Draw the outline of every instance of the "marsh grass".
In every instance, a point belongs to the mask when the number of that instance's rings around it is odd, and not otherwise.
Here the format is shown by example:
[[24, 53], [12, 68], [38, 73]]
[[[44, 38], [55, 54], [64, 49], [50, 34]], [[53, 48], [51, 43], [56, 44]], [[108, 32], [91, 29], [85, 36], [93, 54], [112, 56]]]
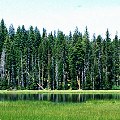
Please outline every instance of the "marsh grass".
[[48, 94], [120, 94], [120, 90], [79, 90], [81, 91], [77, 90], [18, 90], [14, 91], [0, 90], [0, 94], [43, 94], [41, 93]]
[[91, 100], [93, 101], [88, 101], [85, 103], [53, 103], [45, 101], [16, 101], [0, 102], [0, 119], [3, 120], [119, 120], [120, 118], [120, 101], [118, 100]]

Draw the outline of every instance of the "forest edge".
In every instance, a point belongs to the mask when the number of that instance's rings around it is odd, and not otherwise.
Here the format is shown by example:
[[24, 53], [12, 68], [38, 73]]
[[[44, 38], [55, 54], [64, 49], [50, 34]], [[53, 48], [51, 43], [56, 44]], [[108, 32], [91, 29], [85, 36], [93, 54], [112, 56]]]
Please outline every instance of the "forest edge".
[[0, 90], [0, 94], [44, 94], [42, 93], [47, 94], [120, 94], [120, 90], [9, 90], [11, 91], [5, 90]]

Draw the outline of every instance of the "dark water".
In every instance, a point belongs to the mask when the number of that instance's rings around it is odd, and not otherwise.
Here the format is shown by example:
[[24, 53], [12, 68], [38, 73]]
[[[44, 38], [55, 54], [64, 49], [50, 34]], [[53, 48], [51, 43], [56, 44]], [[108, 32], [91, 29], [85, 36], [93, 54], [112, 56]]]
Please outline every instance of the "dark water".
[[75, 102], [86, 102], [88, 100], [103, 100], [107, 99], [109, 100], [111, 99], [116, 100], [120, 100], [120, 94], [0, 94], [0, 101], [7, 101], [12, 100], [10, 101], [24, 100], [39, 101], [49, 101], [59, 103]]

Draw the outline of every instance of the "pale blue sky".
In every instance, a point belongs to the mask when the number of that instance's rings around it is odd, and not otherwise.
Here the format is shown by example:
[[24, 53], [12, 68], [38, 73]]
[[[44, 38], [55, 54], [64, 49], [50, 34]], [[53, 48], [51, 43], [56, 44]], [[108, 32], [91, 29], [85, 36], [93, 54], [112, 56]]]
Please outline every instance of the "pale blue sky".
[[70, 29], [73, 33], [77, 25], [82, 34], [83, 32], [84, 34], [85, 26], [88, 26], [88, 30], [92, 39], [93, 33], [96, 33], [96, 35], [101, 34], [104, 38], [107, 27], [111, 33], [111, 37], [115, 37], [114, 36], [117, 30], [119, 35], [120, 27], [120, 0], [0, 0], [0, 20], [3, 18], [6, 24], [6, 25], [8, 29], [11, 23], [12, 23], [16, 30], [16, 28], [20, 25], [21, 27], [24, 23], [26, 29], [30, 29], [29, 28], [31, 24], [33, 27], [37, 26], [40, 30], [42, 34], [42, 31], [43, 27], [46, 28], [48, 34], [51, 31], [60, 29], [61, 30], [68, 36]]

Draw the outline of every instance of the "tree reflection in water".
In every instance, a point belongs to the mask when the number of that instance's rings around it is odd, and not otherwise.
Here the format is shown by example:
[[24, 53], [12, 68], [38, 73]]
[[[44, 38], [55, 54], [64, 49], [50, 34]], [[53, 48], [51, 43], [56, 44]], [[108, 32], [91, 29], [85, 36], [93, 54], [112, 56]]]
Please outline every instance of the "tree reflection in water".
[[120, 94], [0, 94], [0, 101], [7, 101], [11, 100], [12, 101], [21, 100], [25, 100], [40, 101], [49, 101], [57, 103], [61, 103], [62, 101], [62, 103], [73, 102], [86, 102], [88, 100], [98, 100], [113, 99], [117, 100], [120, 99]]

